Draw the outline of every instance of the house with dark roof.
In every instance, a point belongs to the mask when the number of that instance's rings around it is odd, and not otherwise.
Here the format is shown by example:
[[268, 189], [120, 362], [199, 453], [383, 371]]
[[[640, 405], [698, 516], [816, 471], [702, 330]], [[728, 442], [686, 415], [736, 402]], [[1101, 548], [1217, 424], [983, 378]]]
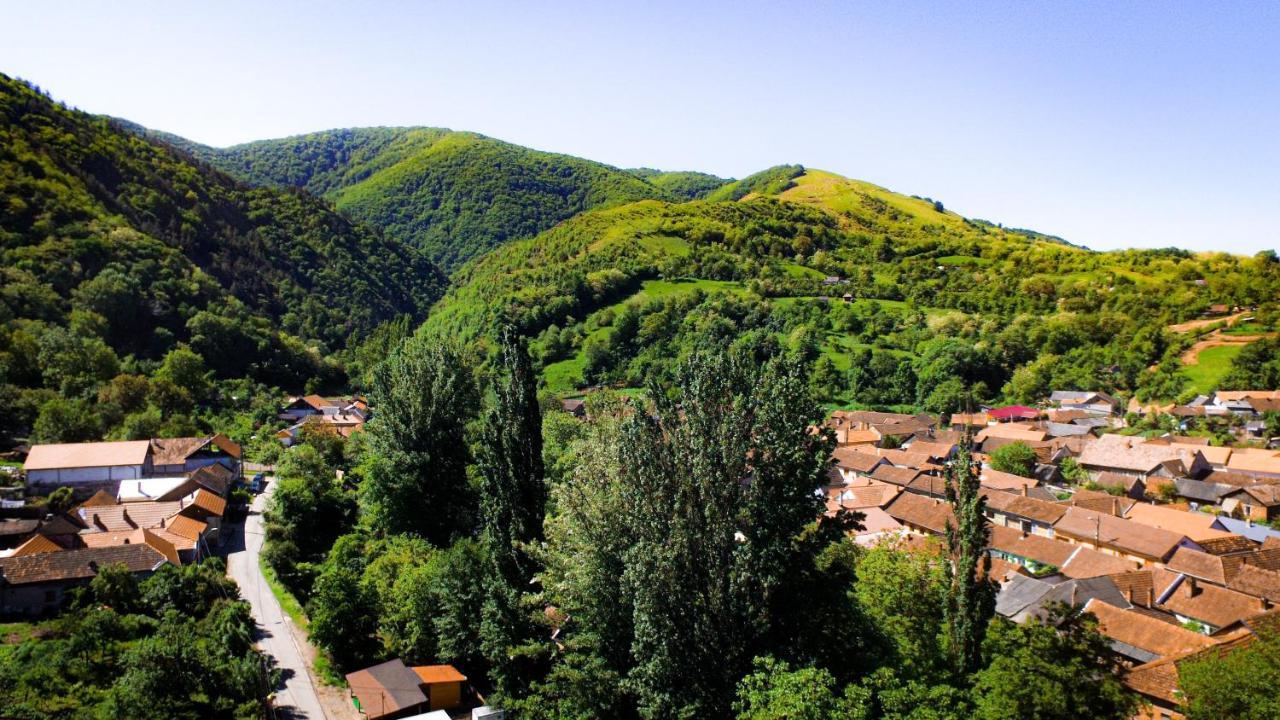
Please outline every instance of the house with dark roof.
[[1121, 607], [1128, 607], [1125, 597], [1109, 578], [1103, 577], [1057, 582], [1026, 576], [1016, 575], [1003, 584], [996, 598], [996, 613], [1018, 623], [1034, 618], [1044, 620], [1048, 615], [1048, 607], [1053, 604], [1083, 605], [1094, 599]]
[[1241, 488], [1232, 488], [1221, 496], [1220, 500], [1224, 512], [1236, 517], [1241, 517], [1257, 522], [1270, 522], [1280, 517], [1280, 484], [1256, 484]]
[[105, 547], [89, 547], [66, 550], [55, 545], [56, 549], [47, 548], [43, 551], [19, 554], [0, 559], [0, 616], [35, 616], [58, 609], [64, 602], [70, 589], [89, 582], [102, 568], [114, 565], [122, 565], [135, 576], [146, 577], [170, 560], [160, 548], [146, 542], [139, 542]]
[[361, 713], [370, 720], [389, 720], [419, 716], [430, 711], [451, 710], [462, 705], [468, 678], [449, 665], [406, 666], [402, 660], [397, 658], [380, 664], [348, 674], [346, 678], [354, 703]]

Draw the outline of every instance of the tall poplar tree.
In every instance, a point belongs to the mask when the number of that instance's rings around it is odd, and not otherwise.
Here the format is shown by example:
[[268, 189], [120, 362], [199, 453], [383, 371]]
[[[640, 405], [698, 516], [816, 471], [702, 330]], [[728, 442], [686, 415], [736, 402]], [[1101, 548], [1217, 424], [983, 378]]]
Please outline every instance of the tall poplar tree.
[[988, 575], [991, 564], [987, 550], [990, 534], [988, 521], [984, 514], [985, 498], [980, 492], [979, 469], [974, 462], [966, 441], [947, 467], [947, 497], [954, 511], [955, 523], [947, 522], [946, 538], [949, 557], [948, 570], [949, 589], [945, 615], [948, 635], [948, 649], [957, 678], [966, 678], [981, 667], [981, 646], [995, 608], [995, 592]]
[[547, 494], [542, 454], [542, 417], [536, 394], [536, 379], [524, 341], [512, 327], [503, 330], [498, 377], [494, 386], [494, 399], [483, 417], [482, 442], [477, 460], [480, 473], [480, 534], [487, 555], [486, 593], [481, 626], [482, 650], [494, 668], [491, 677], [499, 690], [509, 696], [519, 689], [521, 674], [517, 657], [528, 656], [528, 649], [518, 647], [531, 639], [532, 623], [520, 606], [521, 594], [527, 591], [537, 569], [527, 545], [541, 540]]

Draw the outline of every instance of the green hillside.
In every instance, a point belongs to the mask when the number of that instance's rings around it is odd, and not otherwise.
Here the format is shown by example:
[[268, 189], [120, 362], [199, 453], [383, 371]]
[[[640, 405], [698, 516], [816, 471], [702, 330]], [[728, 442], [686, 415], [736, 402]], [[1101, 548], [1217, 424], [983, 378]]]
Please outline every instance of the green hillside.
[[533, 150], [472, 133], [430, 128], [362, 128], [329, 131], [217, 149], [179, 141], [177, 145], [219, 168], [254, 184], [299, 187], [330, 200], [340, 211], [383, 230], [390, 237], [423, 249], [446, 270], [453, 270], [470, 259], [511, 240], [532, 236], [582, 211], [651, 198], [678, 199], [706, 178], [666, 177], [657, 185], [629, 172], [574, 157]]
[[[486, 340], [504, 319], [536, 338], [550, 388], [562, 394], [594, 382], [632, 385], [701, 344], [732, 343], [760, 333], [820, 358], [816, 381], [831, 402], [950, 409], [973, 387], [977, 400], [1036, 400], [1053, 387], [1102, 387], [1139, 396], [1176, 396], [1194, 389], [1177, 370], [1177, 356], [1190, 339], [1165, 331], [1165, 325], [1191, 317], [1214, 301], [1251, 306], [1276, 302], [1280, 268], [1269, 256], [1198, 255], [1172, 250], [1097, 253], [1052, 238], [968, 220], [932, 200], [904, 196], [871, 184], [789, 165], [726, 186], [714, 194], [741, 200], [638, 203], [581, 215], [537, 237], [500, 248], [455, 273], [455, 283], [424, 326], [423, 332]], [[1159, 373], [1147, 369], [1169, 360]], [[828, 275], [843, 281], [824, 285]]]
[[664, 171], [648, 168], [636, 168], [627, 171], [669, 193], [678, 199], [689, 200], [704, 198], [720, 187], [733, 181], [709, 174], [695, 171]]
[[[386, 321], [405, 316], [420, 320], [443, 291], [446, 279], [424, 254], [345, 218], [305, 193], [250, 187], [98, 117], [67, 109], [26, 84], [0, 75], [0, 359], [0, 385], [7, 399], [25, 389], [85, 399], [118, 372], [145, 374], [179, 343], [189, 343], [219, 377], [245, 377], [298, 389], [310, 378], [331, 377], [333, 368], [326, 355], [359, 341]], [[49, 396], [26, 394], [32, 404]]]

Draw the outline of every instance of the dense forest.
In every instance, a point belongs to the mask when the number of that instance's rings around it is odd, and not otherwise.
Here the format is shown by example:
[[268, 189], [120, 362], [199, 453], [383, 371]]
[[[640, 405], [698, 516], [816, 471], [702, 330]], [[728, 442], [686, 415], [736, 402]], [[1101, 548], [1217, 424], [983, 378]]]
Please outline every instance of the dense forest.
[[[79, 441], [107, 434], [146, 437], [167, 425], [170, 432], [190, 431], [189, 412], [215, 395], [214, 381], [240, 381], [223, 394], [242, 400], [274, 387], [302, 390], [306, 385], [341, 387], [346, 381], [336, 355], [377, 335], [378, 327], [401, 318], [419, 321], [443, 291], [446, 279], [425, 255], [349, 220], [303, 192], [252, 187], [118, 127], [113, 121], [64, 108], [28, 84], [0, 76], [0, 393], [9, 409], [0, 436], [32, 428], [45, 416], [37, 437]], [[95, 401], [99, 412], [84, 412]]]
[[584, 159], [532, 150], [473, 133], [430, 128], [362, 128], [329, 131], [282, 139], [259, 141], [222, 150], [160, 136], [227, 172], [259, 185], [300, 188], [328, 200], [350, 217], [382, 229], [388, 236], [421, 249], [448, 271], [492, 248], [512, 240], [532, 236], [579, 212], [650, 198], [681, 199], [720, 179], [698, 174], [663, 175], [651, 184], [644, 177]]

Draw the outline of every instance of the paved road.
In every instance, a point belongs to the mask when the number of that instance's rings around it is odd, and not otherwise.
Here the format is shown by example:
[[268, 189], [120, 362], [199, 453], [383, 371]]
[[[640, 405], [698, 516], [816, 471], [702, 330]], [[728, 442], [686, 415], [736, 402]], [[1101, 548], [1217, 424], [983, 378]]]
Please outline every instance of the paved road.
[[284, 678], [282, 687], [277, 688], [275, 705], [280, 717], [328, 720], [316, 691], [316, 682], [312, 677], [305, 658], [315, 654], [308, 647], [305, 652], [289, 626], [287, 617], [260, 572], [259, 557], [264, 540], [262, 513], [276, 483], [270, 483], [264, 492], [254, 499], [243, 529], [243, 544], [233, 537], [227, 559], [229, 574], [239, 585], [242, 596], [250, 603], [253, 615], [261, 628], [260, 647], [274, 659]]

